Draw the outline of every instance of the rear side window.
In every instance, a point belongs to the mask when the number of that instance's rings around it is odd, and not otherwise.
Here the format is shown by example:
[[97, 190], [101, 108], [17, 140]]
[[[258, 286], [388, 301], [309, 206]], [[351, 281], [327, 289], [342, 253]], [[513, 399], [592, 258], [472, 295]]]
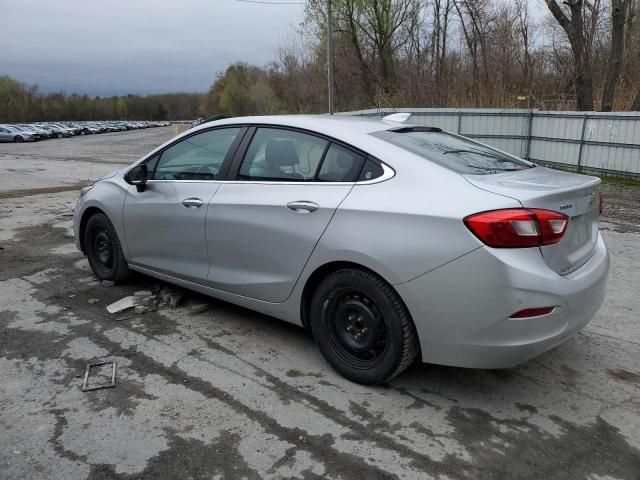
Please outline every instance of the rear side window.
[[334, 144], [332, 144], [326, 154], [318, 176], [318, 181], [325, 182], [356, 182], [364, 161], [364, 156]]
[[256, 132], [246, 153], [238, 174], [238, 180], [287, 181], [313, 181], [328, 144], [327, 140], [304, 133], [288, 130], [272, 128], [259, 128]]
[[372, 135], [449, 169], [464, 174], [478, 174], [485, 175], [530, 168], [534, 165], [509, 154], [445, 132], [437, 131], [413, 131], [409, 129], [403, 129], [399, 131], [389, 130], [372, 133]]

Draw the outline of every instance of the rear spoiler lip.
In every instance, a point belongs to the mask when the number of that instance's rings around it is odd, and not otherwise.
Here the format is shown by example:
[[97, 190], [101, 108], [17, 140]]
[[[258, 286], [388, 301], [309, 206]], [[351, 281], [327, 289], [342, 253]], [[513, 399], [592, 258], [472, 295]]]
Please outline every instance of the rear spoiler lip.
[[440, 127], [420, 126], [397, 126], [399, 127], [394, 127], [387, 130], [397, 133], [401, 133], [422, 132], [429, 132], [436, 133], [444, 131]]

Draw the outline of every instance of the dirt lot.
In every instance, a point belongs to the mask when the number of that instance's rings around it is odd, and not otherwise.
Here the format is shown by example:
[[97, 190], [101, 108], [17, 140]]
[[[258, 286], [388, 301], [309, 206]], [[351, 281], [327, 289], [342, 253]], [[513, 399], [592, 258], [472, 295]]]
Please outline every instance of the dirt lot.
[[[640, 188], [606, 185], [607, 208], [601, 227], [613, 258], [607, 301], [588, 327], [565, 344], [515, 369], [497, 371], [471, 370], [417, 364], [389, 384], [373, 388], [348, 383], [329, 368], [303, 330], [240, 308], [191, 294], [182, 306], [129, 317], [107, 313], [104, 306], [135, 291], [160, 287], [157, 281], [138, 275], [127, 284], [106, 288], [94, 280], [83, 256], [75, 250], [70, 227], [77, 186], [133, 160], [171, 136], [168, 128], [75, 138], [31, 144], [0, 145], [0, 392], [0, 479], [342, 478], [347, 479], [399, 478], [640, 479]], [[116, 388], [82, 393], [81, 388], [86, 363], [115, 358], [118, 364]], [[194, 305], [209, 304], [208, 311], [194, 313]]]

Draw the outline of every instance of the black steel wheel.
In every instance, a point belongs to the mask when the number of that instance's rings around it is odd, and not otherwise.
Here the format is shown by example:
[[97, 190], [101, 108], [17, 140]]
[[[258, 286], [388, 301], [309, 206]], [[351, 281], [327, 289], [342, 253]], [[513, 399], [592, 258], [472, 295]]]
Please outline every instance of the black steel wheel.
[[90, 265], [94, 273], [99, 279], [117, 281], [125, 279], [130, 272], [125, 259], [117, 233], [106, 215], [102, 214], [95, 214], [88, 219], [84, 232], [84, 241], [85, 251]]
[[318, 287], [311, 302], [310, 323], [315, 340], [325, 358], [340, 374], [357, 383], [372, 384], [388, 381], [408, 367], [418, 354], [419, 348], [415, 328], [407, 310], [399, 296], [386, 282], [376, 275], [365, 270], [348, 268], [336, 271], [325, 278]]
[[329, 346], [338, 357], [346, 364], [354, 368], [371, 368], [383, 358], [388, 345], [388, 328], [384, 318], [376, 304], [363, 292], [354, 288], [349, 287], [341, 289], [331, 298], [327, 307], [327, 322]]

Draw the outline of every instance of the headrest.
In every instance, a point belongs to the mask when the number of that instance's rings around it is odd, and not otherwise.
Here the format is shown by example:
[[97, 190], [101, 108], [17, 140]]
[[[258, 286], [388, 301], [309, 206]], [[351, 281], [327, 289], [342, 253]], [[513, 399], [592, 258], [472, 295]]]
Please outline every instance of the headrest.
[[353, 161], [352, 156], [344, 152], [339, 150], [337, 153], [336, 158], [336, 163], [339, 168], [346, 169], [351, 168]]
[[299, 159], [295, 145], [291, 140], [271, 140], [266, 144], [265, 153], [265, 162], [272, 168], [277, 168], [285, 166], [293, 166], [299, 164]]

